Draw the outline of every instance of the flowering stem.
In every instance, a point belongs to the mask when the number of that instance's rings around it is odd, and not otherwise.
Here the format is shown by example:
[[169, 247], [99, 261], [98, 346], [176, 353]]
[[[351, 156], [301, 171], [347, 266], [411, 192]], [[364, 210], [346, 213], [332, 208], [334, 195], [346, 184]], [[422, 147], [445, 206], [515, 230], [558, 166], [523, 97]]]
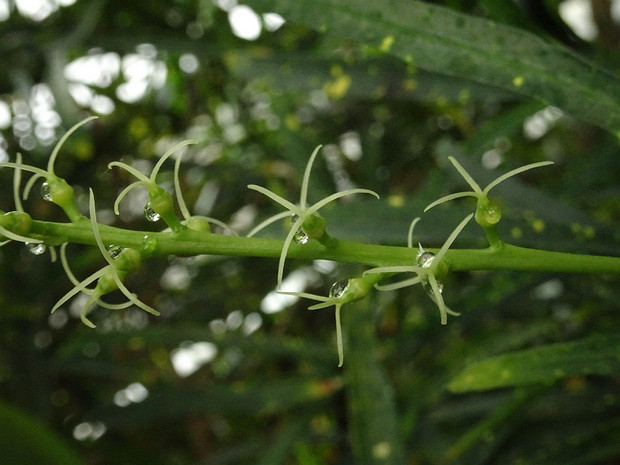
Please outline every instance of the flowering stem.
[[[490, 270], [505, 270], [576, 273], [599, 273], [620, 274], [620, 257], [612, 257], [565, 253], [519, 247], [504, 243], [499, 246], [485, 249], [449, 249], [443, 257], [453, 271]], [[202, 254], [236, 256], [280, 257], [283, 241], [277, 239], [227, 236], [186, 229], [176, 233], [168, 232], [132, 231], [100, 224], [99, 229], [102, 240], [106, 245], [112, 244], [143, 250], [146, 235], [149, 239], [149, 255], [157, 256], [176, 255], [198, 255]], [[303, 245], [291, 244], [288, 254], [288, 258], [307, 259], [325, 259], [341, 262], [358, 263], [376, 267], [414, 264], [417, 252], [416, 248], [378, 245], [339, 240], [333, 247], [327, 248], [319, 243], [310, 242]], [[96, 245], [96, 241], [89, 222], [61, 223], [33, 220], [31, 234], [34, 238], [41, 239], [52, 246], [67, 242]], [[427, 249], [436, 253], [435, 249]]]

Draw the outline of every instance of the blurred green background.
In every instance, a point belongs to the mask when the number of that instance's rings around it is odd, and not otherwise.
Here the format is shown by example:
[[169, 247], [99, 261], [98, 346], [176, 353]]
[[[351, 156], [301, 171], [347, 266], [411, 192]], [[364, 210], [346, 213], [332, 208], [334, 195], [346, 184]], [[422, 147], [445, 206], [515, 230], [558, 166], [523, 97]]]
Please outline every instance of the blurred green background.
[[[54, 303], [72, 287], [59, 264], [14, 242], [0, 249], [0, 463], [197, 465], [202, 464], [372, 464], [617, 463], [620, 459], [620, 280], [614, 276], [502, 272], [451, 274], [443, 294], [449, 306], [463, 314], [442, 328], [436, 308], [420, 287], [376, 294], [343, 310], [345, 365], [338, 369], [332, 309], [308, 312], [309, 301], [280, 299], [273, 293], [278, 260], [200, 256], [152, 259], [128, 280], [130, 289], [163, 314], [157, 318], [134, 308], [123, 311], [93, 310], [94, 331], [79, 323], [80, 298], [49, 315]], [[106, 165], [119, 158], [148, 173], [162, 153], [183, 138], [199, 140], [185, 155], [181, 178], [185, 198], [193, 213], [219, 218], [241, 234], [279, 209], [245, 185], [261, 184], [287, 198], [297, 199], [305, 163], [316, 145], [325, 144], [310, 181], [310, 202], [353, 185], [378, 191], [382, 199], [351, 198], [322, 210], [334, 237], [405, 246], [408, 224], [431, 200], [466, 187], [446, 158], [455, 155], [482, 185], [503, 172], [534, 161], [553, 160], [556, 165], [529, 172], [492, 191], [505, 209], [500, 228], [504, 238], [517, 245], [588, 254], [619, 255], [620, 173], [618, 139], [602, 129], [568, 117], [560, 109], [501, 90], [419, 69], [375, 48], [285, 20], [279, 13], [261, 14], [235, 0], [101, 1], [0, 1], [0, 161], [12, 160], [21, 151], [27, 163], [43, 167], [62, 132], [91, 113], [101, 118], [76, 132], [62, 149], [55, 171], [75, 187], [85, 213], [89, 186], [95, 191], [100, 221], [130, 229], [153, 230], [159, 227], [143, 219], [140, 192], [124, 201], [119, 219], [111, 212], [115, 197], [132, 179]], [[485, 1], [447, 0], [436, 3], [461, 12], [512, 24], [570, 48], [614, 72], [619, 65], [618, 1]], [[353, 265], [289, 260], [286, 284], [324, 295], [333, 282], [364, 271]], [[438, 247], [473, 205], [465, 199], [424, 214], [415, 240]], [[95, 247], [69, 246], [71, 269], [82, 279], [104, 264]], [[32, 195], [24, 207], [37, 219], [65, 221], [59, 208]], [[11, 169], [0, 169], [0, 210], [13, 210]], [[455, 246], [484, 247], [484, 233], [470, 224]], [[172, 187], [171, 162], [157, 179]], [[276, 225], [263, 234], [283, 238], [286, 229]]]

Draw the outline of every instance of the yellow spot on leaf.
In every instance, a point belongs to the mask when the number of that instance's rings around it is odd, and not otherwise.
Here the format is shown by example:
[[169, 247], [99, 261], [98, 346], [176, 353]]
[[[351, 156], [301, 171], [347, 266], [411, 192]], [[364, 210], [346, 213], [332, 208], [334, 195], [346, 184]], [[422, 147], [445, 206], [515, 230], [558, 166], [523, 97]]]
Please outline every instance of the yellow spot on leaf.
[[523, 85], [524, 81], [524, 80], [523, 76], [517, 76], [515, 77], [514, 77], [512, 82], [515, 87], [520, 87]]
[[513, 227], [511, 230], [511, 236], [516, 239], [517, 239], [521, 238], [523, 234], [522, 230], [518, 227]]
[[383, 39], [383, 40], [380, 46], [380, 50], [384, 52], [388, 52], [391, 48], [395, 40], [393, 36], [388, 36]]
[[401, 195], [390, 195], [387, 200], [388, 201], [388, 205], [395, 208], [399, 208], [403, 206], [405, 202], [405, 198]]
[[351, 77], [343, 74], [332, 81], [324, 84], [323, 89], [324, 93], [331, 99], [336, 100], [342, 98], [348, 91], [350, 87], [351, 83]]
[[536, 219], [532, 220], [531, 225], [532, 228], [535, 232], [540, 233], [544, 231], [545, 227], [545, 223], [543, 220], [539, 219]]
[[297, 115], [293, 114], [287, 114], [285, 118], [285, 126], [291, 131], [298, 131], [300, 128], [301, 124], [299, 119]]
[[412, 79], [407, 79], [403, 81], [403, 89], [406, 91], [410, 92], [415, 90], [418, 86], [418, 84], [416, 80]]

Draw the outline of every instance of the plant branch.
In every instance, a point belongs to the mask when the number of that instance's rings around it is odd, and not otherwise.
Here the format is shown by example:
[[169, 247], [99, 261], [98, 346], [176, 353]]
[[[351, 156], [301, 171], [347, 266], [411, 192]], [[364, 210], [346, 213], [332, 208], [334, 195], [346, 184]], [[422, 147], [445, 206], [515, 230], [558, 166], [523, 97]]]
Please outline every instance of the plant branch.
[[[113, 244], [145, 251], [147, 255], [156, 256], [175, 255], [198, 255], [202, 254], [234, 256], [280, 257], [283, 241], [278, 239], [229, 236], [185, 229], [178, 233], [166, 232], [132, 231], [100, 224], [99, 229], [103, 243], [107, 245]], [[503, 243], [501, 247], [484, 249], [449, 249], [446, 253], [444, 259], [453, 271], [492, 270], [502, 270], [577, 273], [599, 273], [620, 274], [620, 257], [612, 257], [565, 253], [519, 247]], [[413, 248], [370, 244], [348, 241], [339, 241], [335, 247], [328, 249], [318, 243], [312, 241], [303, 245], [292, 244], [287, 257], [301, 259], [325, 259], [341, 262], [358, 263], [376, 267], [415, 264], [417, 249]], [[96, 240], [89, 222], [72, 223], [61, 223], [33, 220], [31, 235], [51, 245], [56, 245], [66, 242], [96, 245]], [[438, 250], [427, 249], [434, 252]]]

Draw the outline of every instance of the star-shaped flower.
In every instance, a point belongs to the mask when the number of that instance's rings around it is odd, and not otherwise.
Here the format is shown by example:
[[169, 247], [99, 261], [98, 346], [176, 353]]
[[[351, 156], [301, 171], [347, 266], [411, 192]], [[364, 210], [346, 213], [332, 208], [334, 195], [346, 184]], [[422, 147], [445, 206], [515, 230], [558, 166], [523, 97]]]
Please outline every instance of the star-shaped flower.
[[471, 191], [465, 191], [447, 195], [431, 203], [425, 208], [425, 212], [438, 205], [448, 201], [467, 196], [473, 197], [477, 199], [477, 206], [475, 216], [476, 222], [483, 227], [487, 227], [497, 224], [501, 218], [501, 211], [499, 207], [488, 199], [488, 194], [491, 189], [507, 179], [523, 172], [536, 168], [553, 164], [553, 161], [546, 161], [529, 164], [510, 171], [500, 176], [488, 184], [483, 190], [474, 180], [454, 157], [450, 156], [449, 160], [473, 190]]
[[328, 246], [335, 244], [335, 240], [326, 233], [326, 221], [317, 214], [318, 210], [327, 204], [341, 197], [360, 193], [369, 194], [379, 198], [379, 194], [367, 189], [351, 189], [335, 193], [309, 206], [307, 204], [308, 189], [310, 173], [315, 159], [322, 146], [318, 145], [313, 152], [306, 166], [302, 182], [299, 205], [294, 204], [271, 191], [263, 187], [251, 184], [248, 188], [262, 193], [287, 209], [288, 211], [277, 214], [267, 219], [254, 228], [247, 236], [251, 236], [268, 225], [280, 219], [292, 216], [292, 226], [285, 239], [279, 261], [277, 282], [279, 288], [281, 287], [285, 261], [289, 247], [294, 239], [300, 244], [304, 244], [310, 239], [315, 239]]
[[[126, 308], [130, 306], [135, 305], [152, 314], [159, 316], [159, 312], [138, 299], [135, 294], [131, 293], [123, 283], [124, 279], [129, 273], [138, 269], [141, 263], [141, 255], [139, 251], [129, 248], [115, 248], [108, 250], [102, 240], [96, 215], [94, 195], [91, 188], [89, 202], [90, 222], [97, 245], [108, 264], [79, 283], [67, 265], [65, 247], [61, 247], [61, 260], [68, 277], [74, 283], [74, 288], [59, 300], [52, 309], [52, 313], [78, 293], [83, 292], [90, 296], [81, 311], [80, 316], [83, 323], [92, 328], [96, 326], [86, 317], [93, 304], [97, 303], [104, 307], [114, 309]], [[116, 305], [108, 304], [101, 301], [101, 297], [117, 289], [121, 291], [127, 298], [128, 302]], [[96, 287], [91, 289], [86, 286], [97, 281]]]
[[[441, 324], [447, 324], [447, 314], [458, 315], [446, 306], [442, 296], [443, 286], [438, 279], [447, 272], [448, 268], [447, 264], [443, 260], [445, 254], [456, 238], [475, 214], [470, 214], [456, 227], [436, 254], [425, 250], [419, 245], [419, 252], [416, 256], [416, 265], [390, 266], [373, 268], [365, 272], [364, 275], [374, 274], [391, 275], [395, 273], [414, 273], [416, 276], [398, 282], [385, 285], [374, 285], [378, 290], [391, 290], [413, 285], [420, 283], [430, 285], [429, 295], [436, 304], [440, 312]], [[413, 244], [412, 236], [414, 227], [420, 218], [415, 218], [411, 224], [408, 233], [408, 247], [412, 248]]]
[[345, 304], [359, 300], [364, 298], [381, 277], [378, 275], [368, 275], [363, 277], [341, 280], [333, 284], [327, 297], [308, 293], [296, 292], [279, 291], [280, 294], [292, 295], [318, 301], [321, 302], [307, 308], [310, 310], [315, 310], [335, 306], [336, 334], [339, 359], [339, 367], [343, 365], [344, 353], [340, 314], [341, 307]]

